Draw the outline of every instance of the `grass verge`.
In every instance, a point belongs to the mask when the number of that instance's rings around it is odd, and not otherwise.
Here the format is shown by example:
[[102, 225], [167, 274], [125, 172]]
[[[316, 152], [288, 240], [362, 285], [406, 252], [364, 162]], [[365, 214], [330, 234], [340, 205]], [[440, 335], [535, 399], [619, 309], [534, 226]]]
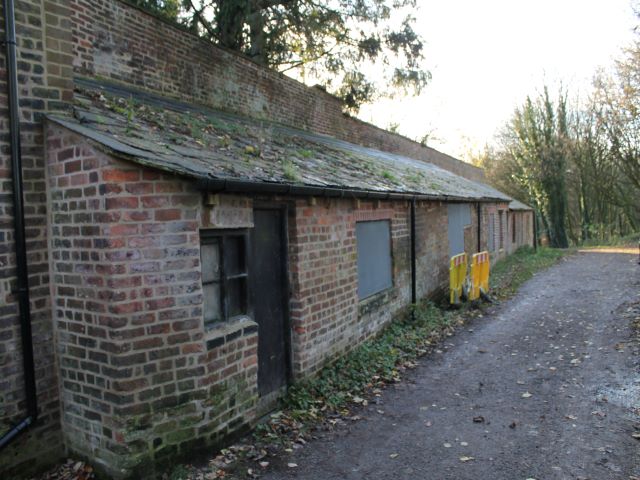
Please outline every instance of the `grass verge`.
[[522, 284], [529, 279], [537, 272], [545, 269], [556, 263], [559, 259], [568, 254], [571, 250], [561, 250], [541, 247], [535, 251], [530, 247], [523, 247], [514, 253], [499, 261], [491, 267], [490, 278], [490, 285], [492, 293], [495, 297], [503, 299], [514, 295]]

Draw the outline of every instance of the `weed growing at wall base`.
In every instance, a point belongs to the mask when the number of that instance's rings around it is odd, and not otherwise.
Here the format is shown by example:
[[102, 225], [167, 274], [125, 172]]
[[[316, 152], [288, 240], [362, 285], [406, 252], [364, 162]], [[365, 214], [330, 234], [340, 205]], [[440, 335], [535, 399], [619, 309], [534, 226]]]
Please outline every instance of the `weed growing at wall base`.
[[442, 311], [429, 302], [425, 302], [413, 307], [414, 320], [410, 314], [405, 314], [402, 319], [392, 323], [377, 337], [366, 342], [321, 371], [317, 377], [297, 384], [291, 387], [285, 401], [286, 407], [295, 418], [304, 418], [311, 412], [328, 408], [338, 410], [354, 399], [366, 389], [382, 383], [399, 381], [399, 370], [404, 368], [439, 340], [443, 334], [450, 333], [454, 319], [451, 313]]

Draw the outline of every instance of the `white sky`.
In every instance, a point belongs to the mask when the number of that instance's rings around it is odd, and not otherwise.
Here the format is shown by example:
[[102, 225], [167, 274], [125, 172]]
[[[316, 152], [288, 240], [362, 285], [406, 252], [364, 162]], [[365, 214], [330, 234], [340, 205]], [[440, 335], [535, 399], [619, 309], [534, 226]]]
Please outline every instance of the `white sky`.
[[589, 91], [591, 78], [598, 67], [608, 67], [633, 37], [634, 16], [630, 0], [419, 0], [416, 29], [425, 39], [426, 65], [434, 77], [420, 97], [384, 101], [362, 108], [359, 117], [386, 128], [392, 123], [399, 123], [399, 132], [412, 138], [418, 138], [430, 131], [437, 138], [427, 144], [442, 151], [464, 159], [470, 150], [478, 150], [488, 143], [510, 117], [515, 107], [523, 103], [527, 95], [536, 95], [545, 83], [555, 89], [561, 82], [569, 91], [570, 96]]

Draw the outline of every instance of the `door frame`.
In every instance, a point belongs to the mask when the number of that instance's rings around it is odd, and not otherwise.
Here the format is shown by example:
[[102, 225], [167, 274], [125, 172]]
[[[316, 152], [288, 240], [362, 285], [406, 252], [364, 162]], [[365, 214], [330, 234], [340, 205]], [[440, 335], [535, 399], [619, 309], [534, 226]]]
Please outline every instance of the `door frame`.
[[286, 382], [285, 389], [291, 385], [293, 379], [292, 358], [292, 345], [291, 330], [290, 307], [290, 297], [289, 260], [288, 215], [290, 211], [289, 205], [285, 203], [272, 201], [254, 201], [253, 210], [264, 210], [279, 211], [281, 216], [281, 236], [282, 240], [281, 251], [282, 260], [279, 265], [282, 270], [284, 281], [282, 296], [281, 300], [283, 308], [284, 321], [283, 321], [285, 352], [285, 378]]

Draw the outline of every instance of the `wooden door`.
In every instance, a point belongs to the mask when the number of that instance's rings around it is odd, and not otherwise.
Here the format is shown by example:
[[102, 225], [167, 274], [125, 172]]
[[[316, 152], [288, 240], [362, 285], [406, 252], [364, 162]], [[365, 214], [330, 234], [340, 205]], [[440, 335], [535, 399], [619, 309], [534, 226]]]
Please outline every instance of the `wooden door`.
[[288, 343], [286, 334], [288, 323], [288, 296], [286, 263], [286, 240], [284, 211], [280, 209], [255, 209], [254, 214], [254, 227], [251, 233], [251, 280], [251, 293], [254, 318], [258, 325], [258, 388], [260, 396], [265, 396], [277, 391], [286, 386], [288, 377]]

